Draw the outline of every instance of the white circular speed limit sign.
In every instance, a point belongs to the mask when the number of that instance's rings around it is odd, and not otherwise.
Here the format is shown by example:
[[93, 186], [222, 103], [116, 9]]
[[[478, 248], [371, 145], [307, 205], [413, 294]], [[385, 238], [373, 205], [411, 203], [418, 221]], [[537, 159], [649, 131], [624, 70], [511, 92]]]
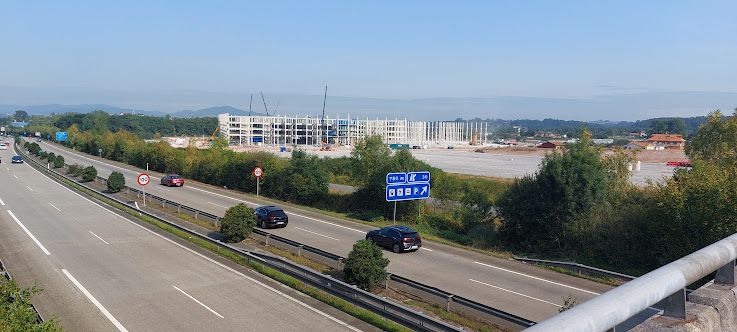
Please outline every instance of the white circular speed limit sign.
[[259, 167], [255, 167], [253, 170], [253, 175], [258, 178], [260, 178], [263, 174], [263, 172], [261, 168]]
[[150, 181], [150, 177], [149, 175], [145, 173], [142, 173], [138, 175], [138, 184], [142, 186], [146, 186]]

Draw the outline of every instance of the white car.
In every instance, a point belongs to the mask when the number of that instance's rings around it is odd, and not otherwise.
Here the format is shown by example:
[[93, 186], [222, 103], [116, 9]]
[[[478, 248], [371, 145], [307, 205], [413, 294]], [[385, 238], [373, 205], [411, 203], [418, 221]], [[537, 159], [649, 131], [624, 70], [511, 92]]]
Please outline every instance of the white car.
[[7, 150], [8, 148], [8, 146], [6, 144], [2, 143], [0, 143], [0, 150]]

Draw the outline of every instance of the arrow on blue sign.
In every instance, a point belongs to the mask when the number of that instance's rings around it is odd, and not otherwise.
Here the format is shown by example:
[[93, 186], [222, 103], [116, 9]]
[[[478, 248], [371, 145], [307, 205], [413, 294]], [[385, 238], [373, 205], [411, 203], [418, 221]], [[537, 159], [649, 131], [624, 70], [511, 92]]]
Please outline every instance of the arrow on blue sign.
[[386, 190], [386, 200], [390, 202], [395, 201], [414, 200], [421, 199], [425, 199], [429, 198], [429, 183], [410, 183], [406, 184], [393, 184], [387, 185]]

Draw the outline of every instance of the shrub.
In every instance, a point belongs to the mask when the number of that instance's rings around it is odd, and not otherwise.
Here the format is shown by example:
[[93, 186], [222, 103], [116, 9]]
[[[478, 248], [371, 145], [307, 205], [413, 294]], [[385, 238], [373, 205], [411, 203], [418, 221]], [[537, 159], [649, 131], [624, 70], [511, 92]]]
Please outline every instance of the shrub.
[[244, 204], [242, 203], [230, 208], [226, 211], [225, 215], [221, 221], [220, 229], [220, 233], [222, 233], [225, 242], [232, 243], [243, 241], [252, 231], [256, 224], [254, 209], [250, 208]]
[[96, 177], [97, 175], [97, 171], [94, 166], [89, 166], [85, 168], [84, 168], [82, 172], [81, 171], [82, 180], [85, 182], [93, 181]]
[[56, 319], [47, 320], [43, 322], [38, 322], [38, 316], [31, 306], [31, 298], [40, 292], [41, 290], [35, 287], [29, 288], [23, 288], [18, 286], [14, 280], [10, 280], [0, 277], [0, 331], [45, 331], [49, 332], [56, 331], [61, 331], [61, 326]]
[[73, 165], [68, 165], [67, 172], [69, 174], [76, 176], [80, 176], [81, 172], [81, 171], [83, 168], [81, 165], [77, 164], [71, 164]]
[[125, 187], [125, 179], [122, 173], [115, 171], [113, 171], [109, 177], [107, 181], [107, 187], [110, 192], [113, 193], [119, 192], [121, 190]]
[[378, 246], [367, 240], [360, 240], [354, 244], [352, 250], [346, 259], [343, 271], [347, 282], [354, 283], [362, 289], [369, 290], [384, 283], [387, 277], [386, 267], [388, 266], [389, 260], [383, 257], [383, 252]]
[[42, 160], [47, 158], [48, 154], [48, 153], [44, 151], [38, 150], [39, 151], [35, 154], [38, 156], [42, 159]]
[[53, 163], [54, 168], [60, 168], [64, 166], [65, 162], [64, 157], [60, 155], [58, 155], [55, 159]]
[[47, 162], [53, 163], [55, 161], [56, 157], [56, 156], [52, 151], [51, 153], [48, 153], [47, 157], [46, 155], [46, 159], [49, 161]]

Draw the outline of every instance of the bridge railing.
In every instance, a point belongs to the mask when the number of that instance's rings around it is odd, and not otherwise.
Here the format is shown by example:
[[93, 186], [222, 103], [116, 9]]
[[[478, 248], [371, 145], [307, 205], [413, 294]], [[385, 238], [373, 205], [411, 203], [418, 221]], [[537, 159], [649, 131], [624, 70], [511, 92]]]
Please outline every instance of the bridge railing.
[[620, 324], [637, 315], [654, 307], [661, 309], [663, 316], [686, 320], [686, 287], [716, 271], [714, 283], [735, 286], [735, 259], [737, 259], [737, 233], [726, 238], [611, 290], [531, 327], [525, 331], [600, 331], [613, 330]]

